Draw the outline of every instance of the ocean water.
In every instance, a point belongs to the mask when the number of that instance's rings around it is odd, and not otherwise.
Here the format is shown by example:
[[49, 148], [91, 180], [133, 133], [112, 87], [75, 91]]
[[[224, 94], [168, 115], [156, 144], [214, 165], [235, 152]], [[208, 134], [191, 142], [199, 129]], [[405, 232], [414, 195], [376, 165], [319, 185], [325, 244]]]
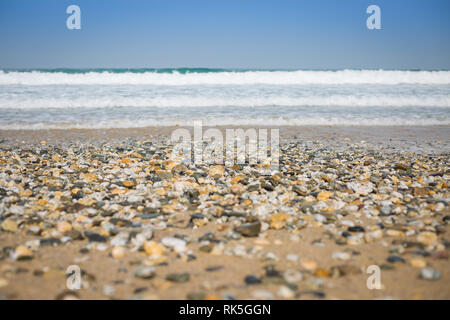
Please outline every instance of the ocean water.
[[0, 129], [84, 128], [119, 128], [176, 125], [192, 125], [194, 120], [203, 120], [204, 125], [344, 125], [348, 126], [363, 125], [405, 125], [409, 126], [428, 125], [450, 125], [450, 71], [410, 71], [358, 70], [317, 71], [297, 70], [243, 70], [178, 68], [174, 69], [101, 69], [79, 70], [58, 69], [52, 70], [0, 70]]

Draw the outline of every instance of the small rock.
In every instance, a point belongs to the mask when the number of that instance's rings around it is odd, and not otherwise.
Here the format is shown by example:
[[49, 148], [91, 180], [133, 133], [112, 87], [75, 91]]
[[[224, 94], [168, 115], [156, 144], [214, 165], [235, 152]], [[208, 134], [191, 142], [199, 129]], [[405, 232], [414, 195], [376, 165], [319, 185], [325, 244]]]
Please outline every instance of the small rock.
[[314, 221], [321, 222], [321, 223], [325, 223], [327, 221], [326, 217], [320, 214], [315, 214], [314, 217]]
[[103, 294], [106, 296], [110, 297], [114, 295], [115, 294], [115, 290], [114, 286], [110, 285], [104, 285], [103, 288]]
[[57, 300], [78, 300], [80, 299], [79, 295], [76, 292], [72, 291], [68, 291], [68, 290], [60, 293], [54, 298]]
[[86, 231], [85, 234], [86, 237], [88, 238], [89, 242], [106, 242], [107, 240], [107, 238], [106, 237], [96, 233], [90, 231]]
[[365, 232], [365, 229], [361, 226], [352, 226], [347, 229], [349, 230], [347, 231], [356, 233]]
[[258, 220], [258, 222], [255, 222], [243, 224], [234, 228], [234, 231], [244, 236], [249, 237], [255, 237], [259, 235], [261, 228], [261, 224]]
[[317, 269], [317, 263], [314, 261], [310, 260], [306, 260], [301, 262], [301, 266], [305, 269], [309, 271], [315, 271], [313, 270]]
[[391, 263], [405, 263], [405, 261], [402, 257], [398, 256], [389, 256], [387, 259], [388, 262]]
[[50, 238], [46, 238], [40, 239], [40, 245], [43, 247], [55, 247], [61, 244], [61, 240], [57, 238], [51, 237]]
[[396, 167], [397, 170], [403, 170], [407, 171], [409, 168], [409, 167], [403, 164], [399, 163], [397, 163], [395, 167]]
[[389, 205], [383, 205], [380, 209], [381, 215], [383, 216], [387, 216], [391, 215], [392, 211], [392, 207]]
[[366, 195], [372, 192], [373, 191], [373, 187], [372, 183], [365, 184], [357, 182], [349, 182], [348, 184], [347, 182], [347, 187], [354, 191], [357, 194]]
[[210, 272], [218, 271], [223, 269], [225, 267], [221, 266], [213, 266], [205, 268], [205, 271]]
[[425, 268], [421, 270], [419, 276], [421, 279], [428, 280], [432, 280], [432, 281], [440, 279], [441, 274], [438, 270], [431, 268]]
[[186, 241], [184, 241], [184, 240], [172, 237], [164, 237], [161, 242], [165, 246], [174, 249], [175, 252], [180, 253], [184, 253], [186, 250]]
[[413, 259], [409, 261], [409, 264], [414, 267], [417, 268], [425, 268], [426, 266], [426, 261], [423, 259]]
[[351, 256], [349, 253], [345, 252], [335, 252], [332, 254], [332, 258], [334, 259], [343, 260], [348, 260], [352, 257]]
[[417, 241], [425, 245], [432, 245], [437, 243], [437, 236], [435, 233], [427, 231], [423, 232], [421, 232], [417, 237]]
[[275, 190], [274, 189], [274, 188], [272, 184], [265, 182], [266, 183], [262, 183], [261, 186], [264, 189], [270, 192]]
[[21, 245], [17, 247], [14, 252], [11, 253], [11, 255], [12, 259], [18, 261], [29, 260], [33, 258], [33, 254], [31, 250], [26, 247], [26, 246]]
[[123, 181], [122, 184], [125, 187], [130, 188], [134, 188], [132, 187], [136, 186], [136, 182], [133, 180], [125, 180], [127, 181]]
[[180, 283], [187, 282], [190, 280], [190, 276], [189, 273], [171, 273], [167, 275], [165, 279], [172, 282]]
[[206, 298], [206, 294], [202, 292], [191, 292], [187, 294], [187, 299], [190, 300], [204, 300]]
[[304, 291], [297, 293], [297, 295], [295, 296], [299, 297], [304, 295], [311, 296], [317, 298], [323, 298], [325, 297], [325, 293], [321, 291], [312, 290], [310, 291]]
[[248, 192], [258, 191], [260, 189], [260, 185], [258, 184], [252, 184], [248, 186], [247, 189]]
[[273, 294], [269, 291], [265, 290], [256, 290], [251, 293], [252, 298], [253, 298], [257, 300], [273, 300], [274, 298]]
[[135, 277], [145, 279], [150, 279], [154, 277], [155, 275], [155, 268], [151, 266], [138, 266], [134, 271], [134, 273]]
[[300, 271], [292, 270], [286, 270], [283, 276], [286, 282], [292, 284], [296, 283], [302, 280], [303, 277], [301, 272]]
[[292, 187], [292, 190], [296, 193], [301, 196], [306, 196], [310, 193], [308, 189], [304, 186], [300, 186], [296, 185]]
[[290, 299], [294, 297], [295, 295], [294, 291], [289, 288], [290, 287], [285, 286], [281, 286], [279, 290], [277, 291], [277, 295], [280, 297], [284, 299]]
[[245, 192], [245, 188], [242, 184], [236, 183], [238, 184], [234, 184], [231, 188], [231, 192], [235, 194], [241, 194]]
[[317, 195], [317, 199], [320, 201], [326, 201], [331, 197], [332, 193], [328, 191], [323, 191], [325, 192], [321, 192]]
[[259, 284], [261, 283], [261, 281], [258, 277], [251, 275], [247, 275], [244, 280], [246, 284], [250, 285]]
[[60, 222], [57, 226], [57, 230], [62, 233], [64, 233], [68, 232], [72, 230], [72, 225], [70, 223], [63, 221], [65, 222]]
[[146, 241], [144, 244], [144, 249], [147, 254], [147, 255], [155, 257], [161, 256], [164, 252], [165, 251], [163, 246], [160, 244], [154, 241]]
[[115, 246], [112, 250], [112, 257], [116, 259], [121, 259], [125, 257], [126, 251], [124, 247], [120, 246]]
[[2, 222], [1, 227], [4, 231], [12, 232], [16, 232], [18, 229], [18, 225], [15, 221], [10, 219], [7, 219]]
[[208, 175], [213, 178], [219, 178], [223, 176], [225, 171], [224, 167], [220, 165], [214, 165], [209, 171]]

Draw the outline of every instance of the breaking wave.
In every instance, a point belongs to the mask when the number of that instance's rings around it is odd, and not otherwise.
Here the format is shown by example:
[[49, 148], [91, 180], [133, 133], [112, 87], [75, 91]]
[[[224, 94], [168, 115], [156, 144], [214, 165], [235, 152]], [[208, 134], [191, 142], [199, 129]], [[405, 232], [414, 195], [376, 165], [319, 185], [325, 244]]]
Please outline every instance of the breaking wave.
[[450, 71], [422, 71], [356, 70], [322, 71], [308, 71], [304, 70], [290, 71], [231, 71], [223, 70], [207, 72], [199, 72], [195, 69], [181, 72], [177, 69], [161, 72], [157, 70], [141, 72], [131, 72], [127, 71], [117, 72], [112, 69], [99, 72], [86, 70], [72, 72], [66, 71], [59, 71], [55, 72], [32, 70], [34, 71], [0, 71], [0, 85], [26, 85], [30, 86], [39, 85], [163, 85], [167, 86], [188, 85], [245, 85], [260, 84], [283, 85], [326, 84], [340, 85], [345, 84], [385, 84], [389, 85], [402, 84], [450, 84]]

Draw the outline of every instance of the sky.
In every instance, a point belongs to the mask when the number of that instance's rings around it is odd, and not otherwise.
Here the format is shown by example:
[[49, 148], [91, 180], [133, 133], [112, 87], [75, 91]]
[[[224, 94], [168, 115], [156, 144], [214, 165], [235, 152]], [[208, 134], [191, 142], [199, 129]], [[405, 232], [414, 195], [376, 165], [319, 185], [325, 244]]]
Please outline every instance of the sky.
[[[0, 0], [0, 68], [140, 68], [187, 67], [277, 69], [342, 69], [346, 68], [369, 69], [450, 69], [450, 0], [444, 0], [206, 0]], [[66, 26], [67, 15], [66, 8], [73, 3], [81, 8], [81, 30], [69, 30]], [[371, 15], [365, 12], [369, 5], [378, 5], [381, 10], [381, 30], [368, 30], [366, 20]]]

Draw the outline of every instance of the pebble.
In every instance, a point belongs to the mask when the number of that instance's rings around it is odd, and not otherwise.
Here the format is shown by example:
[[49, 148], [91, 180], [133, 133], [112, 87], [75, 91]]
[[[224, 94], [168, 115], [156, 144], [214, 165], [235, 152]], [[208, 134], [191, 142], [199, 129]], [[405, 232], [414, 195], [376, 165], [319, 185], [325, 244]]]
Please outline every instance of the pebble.
[[184, 240], [172, 237], [164, 237], [161, 242], [163, 245], [169, 248], [172, 248], [175, 252], [180, 253], [184, 253], [186, 250], [186, 241], [184, 241]]
[[315, 214], [314, 217], [314, 221], [321, 222], [321, 223], [325, 223], [327, 221], [326, 217], [320, 214]]
[[225, 171], [224, 167], [220, 165], [214, 165], [209, 171], [208, 175], [213, 178], [219, 178], [223, 176]]
[[85, 236], [88, 238], [89, 242], [106, 242], [107, 240], [108, 239], [104, 236], [94, 232], [88, 231], [90, 232], [85, 232]]
[[[144, 249], [148, 256], [157, 257], [162, 256], [165, 251], [164, 246], [154, 241], [146, 241], [144, 245]], [[166, 240], [166, 245], [177, 249], [174, 249], [178, 252], [184, 252], [185, 248], [179, 241]], [[175, 242], [175, 244], [172, 243]]]
[[18, 224], [14, 221], [10, 219], [7, 219], [3, 221], [1, 225], [2, 230], [10, 232], [17, 232], [18, 228]]
[[171, 273], [166, 276], [166, 280], [173, 282], [181, 283], [183, 282], [187, 282], [190, 280], [190, 276], [189, 273]]
[[397, 163], [395, 166], [397, 170], [405, 170], [405, 171], [409, 169], [410, 168], [406, 165], [401, 163]]
[[288, 287], [286, 286], [281, 286], [277, 292], [277, 295], [282, 298], [285, 299], [289, 299], [294, 298], [295, 294], [295, 292]]
[[245, 189], [243, 185], [239, 184], [234, 184], [231, 188], [231, 192], [235, 194], [241, 194], [245, 192]]
[[124, 247], [120, 246], [115, 246], [112, 250], [112, 257], [116, 259], [121, 259], [125, 257], [126, 253], [126, 249]]
[[347, 182], [347, 187], [352, 190], [357, 194], [366, 195], [372, 192], [373, 191], [373, 187], [372, 183], [365, 184], [357, 182], [349, 182], [348, 184]]
[[306, 296], [310, 296], [316, 298], [321, 298], [319, 299], [325, 298], [326, 294], [322, 291], [318, 291], [312, 290], [310, 291], [303, 291], [296, 294], [296, 297]]
[[110, 285], [104, 285], [103, 288], [103, 294], [106, 296], [111, 297], [115, 294], [115, 290], [114, 286]]
[[64, 233], [68, 232], [72, 230], [72, 225], [70, 223], [66, 222], [60, 222], [57, 227], [57, 230], [62, 233]]
[[332, 254], [332, 258], [334, 259], [343, 260], [348, 260], [352, 257], [351, 256], [349, 253], [345, 252], [335, 252]]
[[146, 279], [150, 279], [154, 277], [155, 275], [155, 268], [152, 266], [139, 266], [135, 268], [134, 272], [134, 276], [138, 278]]
[[33, 254], [31, 250], [26, 247], [27, 246], [20, 245], [12, 252], [11, 257], [14, 260], [21, 261], [25, 260], [29, 260], [33, 258]]
[[316, 262], [311, 260], [306, 260], [301, 262], [301, 266], [305, 269], [309, 271], [314, 271], [318, 266]]
[[243, 224], [234, 228], [234, 231], [246, 237], [255, 237], [259, 235], [261, 228], [261, 224], [258, 220], [258, 222], [255, 222]]
[[55, 300], [80, 300], [80, 298], [78, 294], [76, 292], [72, 291], [64, 291], [60, 293], [55, 297]]
[[350, 226], [349, 228], [348, 226], [348, 231], [351, 232], [357, 233], [364, 232], [365, 232], [365, 229], [361, 226]]
[[419, 276], [421, 279], [428, 280], [433, 280], [431, 281], [439, 280], [441, 276], [441, 274], [438, 270], [431, 268], [423, 268], [420, 272]]
[[261, 281], [258, 277], [251, 275], [247, 275], [244, 280], [246, 284], [250, 285], [259, 284], [261, 283]]
[[204, 300], [206, 298], [206, 294], [202, 292], [191, 292], [187, 294], [187, 299], [190, 300]]
[[405, 263], [405, 259], [401, 258], [403, 257], [397, 256], [389, 256], [387, 259], [388, 262], [393, 263]]
[[432, 245], [437, 243], [437, 236], [435, 233], [425, 231], [427, 232], [420, 232], [422, 233], [418, 234], [417, 239], [418, 242], [428, 246], [428, 245]]
[[301, 281], [303, 278], [302, 274], [300, 271], [294, 270], [286, 270], [283, 275], [284, 278], [287, 283], [294, 284]]
[[51, 237], [47, 238], [40, 239], [40, 246], [45, 247], [56, 247], [60, 245], [61, 244], [61, 240], [57, 238]]
[[425, 260], [423, 259], [411, 259], [410, 261], [409, 259], [409, 264], [414, 267], [417, 268], [425, 268], [427, 264]]
[[323, 191], [325, 192], [321, 192], [317, 195], [317, 199], [320, 201], [327, 201], [332, 195], [332, 193], [328, 191]]
[[391, 215], [392, 211], [392, 207], [389, 205], [383, 205], [380, 210], [380, 211], [383, 216], [387, 216]]
[[223, 269], [225, 267], [221, 266], [213, 266], [205, 268], [205, 271], [210, 272], [218, 271]]
[[253, 299], [260, 300], [272, 300], [274, 299], [274, 295], [269, 291], [265, 290], [256, 290], [251, 292], [251, 296]]

